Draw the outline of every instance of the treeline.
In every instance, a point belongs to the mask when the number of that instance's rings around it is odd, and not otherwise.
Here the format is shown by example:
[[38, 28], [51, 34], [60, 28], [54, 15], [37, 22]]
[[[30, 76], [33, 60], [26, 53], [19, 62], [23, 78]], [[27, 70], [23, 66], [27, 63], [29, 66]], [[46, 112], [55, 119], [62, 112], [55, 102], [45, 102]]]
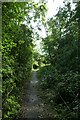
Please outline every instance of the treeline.
[[31, 70], [32, 58], [32, 31], [29, 27], [22, 24], [22, 22], [24, 18], [24, 10], [26, 6], [26, 3], [3, 3], [2, 8], [2, 13], [3, 17], [2, 24], [2, 34], [3, 38], [2, 43], [2, 68], [3, 68], [2, 72], [3, 76], [2, 75], [3, 83], [3, 119], [10, 118], [10, 119], [14, 117], [20, 109], [20, 107], [19, 102], [20, 102], [22, 98], [20, 97], [21, 95], [22, 89], [25, 82], [28, 78]]
[[47, 33], [47, 37], [43, 39], [43, 49], [45, 54], [44, 55], [46, 63], [47, 63], [46, 66], [41, 68], [39, 74], [40, 79], [41, 77], [40, 84], [41, 82], [40, 86], [42, 89], [44, 93], [43, 100], [44, 98], [47, 102], [47, 104], [48, 106], [49, 104], [53, 111], [53, 115], [54, 119], [59, 120], [78, 120], [80, 116], [80, 73], [79, 54], [79, 48], [80, 30], [80, 25], [79, 27], [80, 21], [80, 11], [79, 13], [80, 7], [80, 2], [77, 3], [74, 10], [71, 9], [71, 5], [69, 2], [65, 2], [65, 6], [63, 8], [59, 8], [59, 10], [55, 17], [51, 18], [47, 23], [48, 29], [46, 26]]
[[[3, 3], [2, 4], [2, 72], [3, 86], [2, 91], [3, 91], [2, 95], [3, 101], [2, 100], [3, 110], [3, 120], [6, 119], [10, 120], [15, 118], [18, 114], [21, 108], [22, 97], [22, 93], [25, 82], [29, 79], [29, 76], [31, 72], [32, 66], [32, 62], [33, 44], [34, 35], [33, 32], [34, 28], [32, 28], [31, 24], [31, 20], [36, 21], [40, 18], [40, 20], [43, 18], [41, 18], [45, 10], [44, 3], [40, 4], [39, 4], [32, 2], [10, 2], [5, 2]], [[27, 23], [25, 24], [24, 25], [24, 20]], [[33, 12], [33, 14], [31, 15], [29, 14]], [[39, 11], [39, 15], [38, 13]]]

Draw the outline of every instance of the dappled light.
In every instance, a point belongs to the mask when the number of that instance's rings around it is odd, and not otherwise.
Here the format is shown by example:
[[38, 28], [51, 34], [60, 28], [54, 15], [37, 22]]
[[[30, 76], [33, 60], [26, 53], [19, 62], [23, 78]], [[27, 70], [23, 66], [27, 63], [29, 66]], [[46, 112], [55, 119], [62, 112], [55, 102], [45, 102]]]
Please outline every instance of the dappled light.
[[[61, 7], [56, 4], [57, 0], [51, 2], [55, 5], [59, 7], [53, 12], [56, 8], [51, 5], [51, 8], [47, 5], [51, 4], [50, 2], [45, 0], [36, 2], [32, 0], [28, 2], [3, 2], [2, 5], [2, 44], [2, 69], [1, 67], [3, 83], [2, 92], [2, 106], [1, 110], [3, 110], [2, 119], [5, 120], [28, 119], [36, 120], [40, 119], [67, 120], [79, 120], [80, 116], [80, 71], [79, 54], [79, 50], [80, 28], [80, 2], [72, 3], [68, 0], [64, 1], [61, 6]], [[49, 15], [51, 9], [52, 7], [52, 13]]]

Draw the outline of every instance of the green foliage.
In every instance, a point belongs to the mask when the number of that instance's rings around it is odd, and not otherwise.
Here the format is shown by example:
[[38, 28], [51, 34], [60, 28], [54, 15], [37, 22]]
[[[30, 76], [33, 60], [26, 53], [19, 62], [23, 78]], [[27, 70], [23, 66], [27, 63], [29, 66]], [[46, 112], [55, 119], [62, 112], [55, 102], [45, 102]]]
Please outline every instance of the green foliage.
[[[37, 23], [38, 29], [38, 30], [42, 30], [38, 24], [41, 21], [45, 26], [45, 20], [46, 4], [42, 3], [38, 4], [31, 1], [29, 2], [25, 2], [21, 3], [15, 2], [17, 3], [9, 3], [3, 2], [2, 7], [2, 13], [3, 17], [2, 24], [3, 25], [2, 30], [2, 34], [3, 38], [2, 43], [2, 61], [3, 59], [2, 67], [3, 89], [2, 87], [3, 93], [3, 120], [6, 119], [15, 119], [15, 118], [18, 114], [21, 108], [20, 104], [22, 99], [21, 94], [23, 87], [25, 83], [29, 78], [29, 76], [31, 72], [32, 67], [32, 63], [35, 61], [37, 62], [40, 68], [40, 70], [38, 76], [41, 79], [39, 84], [41, 88], [46, 94], [43, 96], [46, 100], [49, 105], [56, 111], [54, 117], [55, 119], [60, 120], [77, 120], [80, 115], [78, 112], [80, 113], [80, 80], [79, 82], [80, 77], [79, 70], [80, 72], [79, 55], [79, 50], [78, 46], [80, 35], [80, 30], [79, 26], [80, 20], [80, 6], [79, 2], [76, 6], [75, 10], [71, 10], [71, 6], [69, 2], [62, 8], [60, 8], [54, 19], [54, 18], [49, 19], [47, 23], [48, 27], [48, 32], [47, 37], [42, 40], [44, 55], [41, 55], [34, 51], [33, 50], [34, 45], [33, 44], [33, 40], [35, 36], [34, 28], [32, 28], [31, 21], [32, 20]], [[42, 61], [45, 65], [47, 65], [41, 68]], [[26, 25], [22, 23], [26, 20]]]
[[2, 7], [3, 21], [3, 31], [2, 35], [3, 35], [2, 47], [2, 51], [3, 57], [2, 55], [3, 62], [3, 66], [2, 64], [3, 70], [2, 69], [3, 77], [3, 119], [7, 119], [6, 118], [10, 119], [15, 117], [20, 110], [20, 102], [22, 98], [20, 98], [21, 93], [20, 92], [23, 86], [26, 79], [28, 79], [30, 73], [31, 67], [31, 59], [32, 53], [31, 55], [32, 47], [32, 31], [27, 27], [21, 23], [23, 21], [24, 17], [24, 11], [26, 7], [26, 3], [20, 4], [22, 3], [3, 3]]
[[14, 118], [14, 114], [16, 116], [20, 108], [20, 106], [18, 102], [17, 101], [15, 96], [9, 96], [6, 100], [4, 107], [4, 109], [6, 113], [5, 112], [5, 115], [3, 111], [4, 117], [4, 119], [9, 118], [9, 119]]
[[33, 57], [33, 62], [36, 62], [37, 63], [40, 68], [41, 66], [41, 64], [43, 59], [41, 54], [35, 51], [34, 50]]
[[[78, 12], [80, 6], [78, 4], [75, 9], [76, 10], [71, 10], [71, 8], [70, 3], [68, 3], [64, 5], [66, 6], [64, 7], [59, 9], [58, 13], [56, 14], [55, 18], [56, 19], [52, 18], [47, 22], [49, 34], [47, 34], [47, 37], [43, 39], [43, 49], [45, 53], [45, 56], [46, 60], [49, 64], [49, 65], [41, 68], [38, 74], [38, 77], [40, 77], [40, 87], [41, 87], [44, 92], [45, 90], [44, 98], [47, 102], [57, 113], [55, 116], [55, 119], [60, 120], [78, 120], [78, 118], [80, 115], [79, 113], [80, 109], [79, 105], [80, 97], [80, 80], [79, 82], [80, 76], [79, 71], [80, 67], [79, 62], [79, 52], [78, 43], [79, 39], [78, 37], [79, 31], [77, 18], [79, 18], [80, 17], [78, 13], [79, 11]], [[76, 15], [77, 12], [77, 17], [75, 17]], [[54, 91], [52, 92], [49, 91]], [[47, 95], [50, 94], [49, 96]], [[53, 113], [54, 115], [54, 112]]]
[[[17, 116], [21, 108], [22, 96], [23, 87], [27, 79], [28, 81], [29, 77], [32, 67], [32, 60], [33, 42], [32, 44], [33, 38], [33, 32], [31, 26], [31, 20], [33, 19], [35, 20], [41, 18], [40, 16], [43, 16], [44, 11], [46, 10], [45, 5], [46, 4], [37, 4], [31, 1], [32, 2], [3, 2], [2, 5], [2, 18], [3, 16], [2, 23], [2, 34], [3, 38], [2, 43], [2, 58], [3, 62], [2, 67], [3, 88], [3, 120], [6, 119], [10, 119], [10, 120], [15, 118], [15, 116]], [[31, 16], [30, 14], [33, 10], [34, 14]], [[22, 23], [26, 22], [26, 25]], [[39, 9], [38, 7], [39, 5]]]

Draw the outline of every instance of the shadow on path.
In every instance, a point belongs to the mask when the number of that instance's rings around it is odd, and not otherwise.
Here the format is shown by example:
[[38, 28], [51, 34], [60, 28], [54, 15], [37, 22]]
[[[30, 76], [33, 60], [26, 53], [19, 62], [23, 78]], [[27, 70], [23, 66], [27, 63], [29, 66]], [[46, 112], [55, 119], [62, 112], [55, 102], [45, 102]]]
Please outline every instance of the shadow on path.
[[43, 105], [43, 104], [39, 102], [38, 95], [37, 87], [38, 81], [36, 73], [37, 74], [36, 70], [35, 72], [34, 70], [32, 78], [28, 87], [27, 89], [26, 87], [26, 92], [24, 98], [22, 106], [22, 117], [25, 118], [41, 118], [42, 115], [41, 115], [43, 111], [42, 107]]

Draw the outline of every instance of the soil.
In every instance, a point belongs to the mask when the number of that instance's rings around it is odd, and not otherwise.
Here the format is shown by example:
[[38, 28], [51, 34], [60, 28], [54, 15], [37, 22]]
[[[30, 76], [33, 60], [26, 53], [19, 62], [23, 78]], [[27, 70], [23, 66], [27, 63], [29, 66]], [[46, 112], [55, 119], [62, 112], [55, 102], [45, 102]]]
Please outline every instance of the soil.
[[37, 71], [34, 71], [32, 77], [28, 86], [27, 88], [26, 82], [25, 85], [26, 85], [25, 90], [23, 101], [22, 105], [21, 114], [21, 118], [50, 118], [51, 116], [49, 112], [49, 109], [40, 97], [39, 94], [39, 90], [37, 86], [40, 86], [38, 84]]

